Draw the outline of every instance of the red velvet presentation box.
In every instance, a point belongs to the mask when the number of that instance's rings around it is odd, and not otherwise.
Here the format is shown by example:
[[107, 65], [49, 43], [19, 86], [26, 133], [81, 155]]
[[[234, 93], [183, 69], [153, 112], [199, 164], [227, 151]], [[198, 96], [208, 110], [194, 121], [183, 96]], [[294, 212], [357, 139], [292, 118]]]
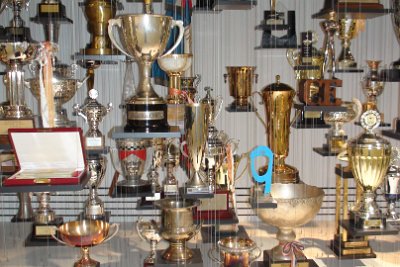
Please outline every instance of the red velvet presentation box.
[[19, 167], [18, 171], [8, 178], [3, 181], [3, 186], [45, 185], [70, 185], [79, 184], [82, 178], [86, 176], [86, 164], [82, 134], [81, 128], [43, 128], [27, 129], [9, 129], [9, 138]]

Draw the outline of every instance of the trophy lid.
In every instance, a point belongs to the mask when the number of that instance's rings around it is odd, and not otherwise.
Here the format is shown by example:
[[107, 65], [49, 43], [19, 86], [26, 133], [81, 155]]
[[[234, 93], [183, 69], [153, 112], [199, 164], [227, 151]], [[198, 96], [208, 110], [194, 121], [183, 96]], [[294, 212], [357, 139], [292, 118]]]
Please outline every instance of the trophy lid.
[[266, 87], [263, 88], [262, 92], [275, 91], [295, 91], [293, 88], [286, 84], [280, 82], [280, 75], [276, 75], [276, 82], [266, 86]]
[[215, 100], [211, 95], [211, 91], [214, 90], [210, 87], [205, 87], [204, 90], [206, 91], [206, 95], [202, 100], [201, 98], [200, 103], [205, 104], [211, 105], [213, 108], [215, 105]]
[[82, 108], [84, 114], [86, 114], [91, 111], [95, 110], [99, 110], [103, 116], [107, 114], [107, 108], [105, 107], [97, 101], [98, 93], [99, 92], [95, 89], [91, 89], [89, 92], [89, 98], [87, 102]]

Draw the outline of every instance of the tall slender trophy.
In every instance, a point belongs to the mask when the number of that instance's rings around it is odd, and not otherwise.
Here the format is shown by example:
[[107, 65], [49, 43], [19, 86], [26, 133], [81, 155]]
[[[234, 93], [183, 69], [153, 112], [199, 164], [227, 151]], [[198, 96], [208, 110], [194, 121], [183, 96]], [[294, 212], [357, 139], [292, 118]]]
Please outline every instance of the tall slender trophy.
[[161, 233], [161, 228], [159, 224], [153, 220], [149, 221], [143, 221], [141, 217], [136, 224], [136, 228], [137, 232], [141, 239], [150, 242], [150, 248], [151, 250], [149, 255], [144, 259], [144, 263], [143, 267], [153, 266], [155, 264], [156, 258], [156, 252], [157, 244], [162, 240]]
[[354, 39], [357, 33], [356, 29], [357, 24], [357, 20], [350, 18], [343, 18], [339, 20], [339, 27], [338, 36], [342, 43], [342, 49], [337, 60], [338, 70], [344, 70], [353, 69], [357, 67], [357, 63], [355, 60], [350, 48], [351, 40]]
[[[368, 68], [369, 66], [369, 71], [366, 76], [362, 78], [361, 84], [363, 92], [367, 97], [367, 102], [363, 103], [363, 111], [370, 110], [378, 110], [377, 105], [377, 97], [383, 93], [385, 82], [381, 78], [379, 74], [379, 65], [381, 61], [367, 60]], [[383, 114], [380, 115], [383, 121]]]
[[95, 156], [91, 156], [87, 159], [88, 163], [88, 170], [90, 177], [88, 182], [89, 192], [89, 197], [85, 203], [84, 218], [88, 219], [97, 220], [99, 219], [108, 221], [109, 218], [107, 218], [106, 213], [104, 209], [104, 205], [103, 201], [99, 198], [97, 190], [99, 186], [104, 179], [106, 171], [107, 163], [107, 158], [103, 155], [96, 154]]
[[175, 177], [174, 172], [176, 167], [179, 166], [180, 158], [180, 153], [179, 149], [176, 145], [171, 142], [167, 144], [166, 152], [164, 156], [164, 160], [166, 168], [167, 175], [164, 182], [163, 189], [164, 195], [177, 195], [178, 193], [178, 182]]
[[[280, 76], [276, 75], [276, 83], [274, 83], [265, 87], [260, 94], [262, 96], [265, 107], [266, 122], [262, 121], [261, 116], [257, 116], [261, 121], [265, 127], [267, 132], [267, 141], [268, 145], [274, 153], [273, 170], [273, 174], [272, 179], [273, 183], [299, 183], [299, 177], [298, 170], [294, 167], [285, 164], [285, 159], [288, 155], [289, 150], [290, 120], [290, 115], [291, 109], [296, 92], [288, 85], [280, 82]], [[268, 165], [261, 168], [259, 171], [262, 174], [267, 173]]]
[[321, 23], [322, 28], [325, 33], [324, 50], [325, 57], [324, 62], [324, 72], [328, 72], [331, 79], [335, 76], [336, 67], [335, 50], [335, 42], [334, 44], [335, 35], [339, 29], [339, 25], [337, 21], [336, 14], [337, 13], [333, 11], [329, 13], [329, 18]]
[[[121, 15], [114, 19], [109, 20], [108, 32], [112, 42], [120, 51], [126, 55], [135, 59], [139, 68], [139, 84], [136, 90], [136, 95], [130, 98], [126, 104], [127, 108], [127, 124], [124, 131], [155, 132], [166, 131], [169, 129], [167, 121], [167, 108], [166, 101], [157, 95], [152, 86], [150, 80], [151, 67], [153, 62], [157, 59], [161, 57], [169, 39], [171, 30], [175, 26], [179, 28], [179, 34], [175, 43], [164, 55], [168, 55], [178, 46], [182, 39], [184, 31], [183, 22], [173, 20], [172, 17], [160, 15], [148, 14], [135, 14]], [[152, 1], [145, 1], [150, 7]], [[114, 27], [118, 27], [118, 31], [114, 30]], [[117, 31], [119, 37], [115, 36]]]
[[[111, 225], [107, 222], [100, 220], [82, 220], [78, 221], [72, 221], [64, 224], [57, 228], [57, 232], [52, 235], [54, 239], [63, 244], [72, 247], [81, 247], [81, 258], [74, 263], [74, 267], [100, 266], [100, 263], [90, 258], [89, 252], [89, 248], [106, 242], [113, 238], [118, 232], [119, 228], [119, 224], [111, 224]], [[59, 238], [55, 235], [57, 234]]]
[[118, 0], [86, 0], [84, 3], [84, 11], [87, 18], [88, 24], [88, 30], [91, 35], [91, 39], [89, 44], [87, 44], [86, 48], [82, 49], [82, 54], [95, 55], [108, 55], [115, 54], [116, 50], [112, 48], [109, 36], [108, 37], [107, 26], [109, 20], [115, 17], [117, 9], [121, 6]]
[[359, 205], [355, 206], [350, 213], [350, 220], [356, 228], [365, 230], [370, 229], [384, 229], [386, 226], [386, 218], [383, 217], [381, 212], [375, 201], [375, 191], [383, 182], [391, 160], [392, 148], [389, 142], [373, 132], [380, 124], [380, 116], [378, 112], [374, 110], [368, 110], [362, 114], [360, 121], [364, 131], [360, 136], [348, 142], [347, 151], [353, 174], [357, 184], [361, 185], [363, 190], [363, 196]]
[[[185, 138], [188, 151], [188, 156], [191, 166], [190, 175], [189, 181], [185, 185], [187, 194], [209, 193], [209, 186], [207, 182], [207, 175], [202, 172], [200, 172], [206, 147], [206, 143], [208, 134], [208, 122], [209, 124], [208, 116], [209, 108], [207, 104], [197, 103], [190, 104], [187, 104], [185, 108]], [[185, 155], [184, 151], [181, 148], [181, 152]]]
[[395, 222], [396, 224], [400, 223], [400, 217], [396, 210], [396, 203], [400, 198], [400, 170], [399, 166], [395, 165], [392, 163], [389, 168], [385, 177], [384, 186], [385, 198], [387, 202], [386, 220], [389, 222]]
[[252, 89], [254, 84], [258, 82], [258, 74], [255, 74], [256, 66], [226, 66], [227, 74], [224, 74], [224, 81], [229, 83], [229, 93], [235, 100], [228, 106], [227, 110], [232, 111], [254, 111], [254, 108], [248, 100], [252, 93]]
[[100, 123], [103, 119], [112, 109], [112, 105], [110, 102], [107, 106], [107, 108], [100, 104], [96, 99], [98, 96], [98, 91], [95, 89], [91, 89], [89, 92], [89, 98], [87, 102], [83, 106], [79, 106], [79, 104], [74, 105], [74, 109], [78, 115], [82, 117], [89, 126], [89, 129], [85, 135], [85, 141], [86, 149], [105, 149], [105, 139], [103, 135], [98, 128]]

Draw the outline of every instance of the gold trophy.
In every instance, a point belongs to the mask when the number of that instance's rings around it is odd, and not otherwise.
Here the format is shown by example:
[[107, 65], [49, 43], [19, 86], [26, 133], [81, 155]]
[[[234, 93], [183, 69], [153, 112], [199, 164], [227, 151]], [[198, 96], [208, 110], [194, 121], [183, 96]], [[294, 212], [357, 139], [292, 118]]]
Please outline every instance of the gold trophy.
[[349, 161], [352, 167], [352, 171], [357, 184], [361, 186], [363, 190], [362, 198], [359, 205], [354, 206], [350, 213], [350, 221], [354, 222], [354, 227], [365, 230], [370, 229], [384, 229], [386, 226], [386, 221], [375, 201], [375, 191], [384, 181], [387, 170], [391, 161], [392, 148], [389, 142], [373, 132], [380, 124], [380, 116], [378, 112], [374, 110], [368, 110], [361, 115], [361, 124], [365, 131], [358, 137], [348, 142], [347, 150]]
[[[268, 145], [274, 153], [273, 170], [273, 174], [272, 179], [273, 183], [298, 183], [299, 179], [298, 170], [294, 167], [285, 164], [285, 159], [288, 155], [289, 150], [290, 118], [291, 109], [296, 92], [288, 85], [280, 82], [280, 76], [276, 75], [276, 82], [264, 88], [260, 94], [262, 96], [265, 107], [266, 123], [262, 120], [260, 115], [257, 116], [266, 128], [267, 134], [267, 141]], [[262, 174], [267, 173], [268, 165], [258, 170]]]
[[254, 108], [248, 100], [252, 93], [253, 84], [257, 83], [258, 78], [258, 74], [255, 74], [256, 67], [252, 66], [226, 66], [227, 74], [224, 74], [224, 81], [229, 83], [229, 90], [230, 94], [235, 100], [231, 103], [227, 109], [230, 111], [254, 111]]
[[[193, 172], [190, 176], [189, 181], [185, 185], [187, 194], [193, 194], [209, 193], [209, 186], [207, 182], [207, 175], [201, 172], [200, 171], [203, 160], [204, 153], [205, 153], [208, 130], [208, 126], [209, 120], [207, 120], [209, 108], [207, 104], [197, 103], [193, 103], [191, 104], [187, 104], [185, 108], [185, 140], [187, 141], [181, 143], [181, 150], [182, 154], [189, 158]], [[188, 155], [183, 151], [183, 145], [187, 143]]]
[[[178, 46], [182, 39], [184, 31], [183, 22], [174, 20], [168, 16], [148, 14], [130, 14], [118, 16], [117, 18], [109, 20], [108, 32], [112, 43], [124, 54], [135, 59], [139, 68], [139, 84], [136, 90], [136, 94], [128, 100], [126, 104], [127, 112], [127, 124], [124, 131], [155, 132], [159, 132], [168, 131], [167, 114], [167, 108], [166, 101], [157, 95], [150, 82], [150, 76], [152, 63], [157, 59], [163, 56], [169, 55]], [[163, 55], [162, 54], [166, 47], [171, 31], [174, 27], [179, 27], [179, 35], [174, 45]], [[114, 27], [118, 28], [118, 39], [116, 36]]]
[[[108, 241], [114, 237], [118, 232], [119, 227], [118, 224], [110, 224], [104, 221], [100, 220], [82, 220], [80, 221], [72, 221], [64, 224], [57, 228], [57, 231], [59, 238], [54, 234], [52, 234], [52, 237], [59, 242], [65, 245], [73, 247], [81, 247], [81, 258], [74, 263], [74, 267], [93, 267], [100, 266], [100, 263], [90, 258], [89, 252], [89, 248], [103, 243]], [[115, 229], [111, 232], [110, 229]]]
[[168, 261], [175, 262], [185, 262], [193, 258], [193, 254], [192, 250], [186, 247], [186, 242], [196, 235], [199, 230], [201, 225], [195, 225], [193, 219], [193, 208], [199, 205], [196, 200], [189, 199], [181, 200], [165, 198], [156, 202], [156, 204], [162, 211], [162, 227], [161, 236], [166, 240], [170, 242], [170, 246], [162, 253], [162, 258]]
[[[367, 62], [369, 69], [369, 73], [362, 79], [361, 83], [363, 92], [367, 97], [367, 102], [363, 103], [363, 111], [370, 110], [378, 110], [377, 105], [377, 97], [383, 93], [385, 82], [381, 78], [379, 74], [379, 65], [381, 61], [367, 60]], [[383, 121], [383, 114], [380, 115]]]
[[87, 18], [88, 24], [88, 30], [91, 35], [91, 40], [84, 50], [82, 48], [82, 54], [93, 55], [108, 55], [115, 54], [116, 50], [111, 47], [111, 43], [107, 31], [107, 25], [109, 20], [115, 17], [117, 9], [120, 4], [118, 0], [86, 0], [84, 3], [84, 11]]
[[353, 69], [357, 67], [357, 63], [354, 58], [351, 52], [350, 48], [351, 40], [354, 39], [357, 34], [357, 20], [350, 18], [343, 18], [339, 20], [339, 29], [338, 34], [339, 38], [342, 42], [342, 50], [337, 60], [338, 70], [344, 70]]
[[192, 54], [169, 54], [161, 57], [157, 60], [160, 67], [163, 70], [168, 74], [169, 78], [169, 84], [167, 100], [167, 104], [183, 104], [187, 102], [183, 94], [182, 97], [181, 84], [181, 79], [182, 73], [189, 69], [192, 64]]
[[166, 168], [166, 170], [167, 174], [164, 182], [163, 189], [164, 195], [176, 195], [179, 193], [178, 182], [174, 174], [175, 169], [178, 165], [179, 167], [180, 157], [180, 153], [179, 149], [174, 143], [170, 142], [167, 145], [166, 149], [166, 153], [164, 155], [164, 161]]

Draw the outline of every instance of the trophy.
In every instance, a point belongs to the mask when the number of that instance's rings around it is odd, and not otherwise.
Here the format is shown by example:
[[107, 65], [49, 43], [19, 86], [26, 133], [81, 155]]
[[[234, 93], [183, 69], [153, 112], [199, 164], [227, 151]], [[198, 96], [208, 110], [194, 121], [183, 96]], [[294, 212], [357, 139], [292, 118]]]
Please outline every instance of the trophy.
[[[265, 266], [277, 266], [273, 264], [282, 264], [279, 266], [289, 266], [288, 263], [292, 263], [291, 267], [298, 265], [291, 260], [295, 258], [299, 266], [316, 266], [311, 264], [312, 260], [307, 259], [301, 250], [302, 245], [295, 241], [296, 237], [293, 228], [299, 227], [307, 223], [313, 219], [320, 210], [324, 196], [324, 191], [320, 188], [301, 183], [297, 184], [292, 184], [272, 183], [270, 194], [266, 196], [262, 195], [257, 196], [257, 203], [262, 203], [272, 198], [277, 204], [277, 208], [262, 208], [260, 204], [254, 207], [257, 215], [263, 222], [278, 228], [276, 236], [279, 243], [271, 250], [264, 251], [264, 260]], [[290, 250], [293, 246], [297, 247], [296, 251]]]
[[156, 248], [158, 243], [162, 240], [161, 233], [161, 229], [159, 224], [153, 220], [149, 221], [143, 221], [140, 217], [138, 221], [136, 224], [136, 228], [137, 232], [141, 239], [150, 242], [150, 246], [151, 250], [149, 255], [144, 259], [144, 267], [151, 266], [155, 265], [156, 257]]
[[[398, 0], [391, 0], [390, 2], [392, 13], [392, 22], [394, 33], [397, 37], [397, 41], [400, 42], [400, 1]], [[392, 62], [389, 69], [382, 70], [382, 75], [385, 81], [391, 82], [398, 82], [400, 79], [400, 59], [397, 60], [393, 62]], [[397, 122], [400, 119], [396, 119]], [[397, 132], [397, 128], [395, 131]]]
[[328, 151], [332, 153], [338, 153], [345, 149], [347, 137], [343, 128], [343, 124], [352, 122], [361, 114], [362, 108], [361, 102], [357, 99], [354, 98], [352, 102], [348, 102], [344, 101], [341, 106], [345, 107], [347, 109], [344, 111], [324, 111], [324, 120], [327, 124], [332, 126], [327, 135], [326, 133], [327, 144], [324, 144], [323, 149]]
[[[166, 101], [157, 95], [150, 82], [151, 65], [154, 61], [162, 56], [161, 54], [165, 49], [170, 36], [171, 29], [177, 26], [179, 29], [179, 34], [175, 43], [164, 55], [168, 55], [178, 46], [182, 39], [184, 31], [183, 22], [173, 20], [172, 17], [159, 15], [145, 14], [130, 14], [118, 16], [117, 18], [109, 20], [108, 32], [112, 43], [122, 52], [126, 55], [135, 59], [139, 68], [139, 84], [136, 91], [136, 95], [130, 98], [126, 103], [127, 109], [127, 124], [124, 131], [155, 132], [163, 132], [169, 129], [167, 121], [167, 108]], [[118, 34], [119, 38], [116, 37], [114, 27], [118, 28]]]
[[229, 85], [229, 91], [230, 95], [235, 99], [229, 106], [226, 110], [233, 111], [254, 111], [254, 108], [248, 100], [252, 93], [252, 89], [255, 82], [256, 84], [258, 79], [258, 74], [255, 74], [256, 67], [252, 66], [236, 66], [238, 67], [230, 66], [226, 66], [227, 74], [224, 74], [224, 78], [225, 84], [228, 79]]
[[[55, 127], [70, 127], [75, 125], [75, 122], [70, 121], [68, 118], [66, 109], [62, 107], [62, 106], [73, 98], [76, 92], [84, 83], [87, 78], [80, 81], [74, 77], [78, 66], [74, 64], [70, 65], [62, 64], [55, 63], [53, 70], [53, 76], [52, 81], [54, 100], [55, 110], [55, 114], [54, 123]], [[26, 87], [30, 89], [35, 98], [40, 102], [40, 67], [36, 64], [30, 64], [29, 66], [31, 71], [34, 75], [34, 78], [27, 79], [24, 83]]]
[[400, 222], [400, 217], [396, 211], [396, 203], [400, 198], [400, 167], [392, 164], [389, 167], [389, 168], [385, 177], [384, 186], [385, 198], [387, 202], [386, 221], [391, 222], [396, 222], [396, 223]]
[[84, 218], [90, 220], [106, 219], [107, 222], [108, 218], [106, 217], [106, 213], [104, 210], [104, 205], [103, 201], [99, 198], [97, 190], [99, 186], [103, 180], [105, 176], [107, 164], [107, 158], [103, 155], [98, 154], [94, 156], [89, 156], [88, 160], [87, 158], [88, 164], [88, 172], [90, 176], [88, 183], [89, 190], [89, 198], [86, 200], [85, 205]]
[[[182, 154], [189, 158], [193, 171], [190, 175], [189, 181], [185, 185], [187, 194], [203, 194], [201, 193], [209, 194], [210, 192], [206, 174], [200, 172], [201, 166], [206, 148], [209, 118], [208, 113], [210, 109], [207, 104], [199, 103], [186, 104], [185, 111], [185, 142], [182, 142], [181, 149]], [[188, 154], [183, 151], [183, 145], [187, 144]]]
[[179, 149], [176, 145], [171, 142], [167, 144], [166, 152], [164, 156], [164, 160], [167, 171], [167, 175], [165, 179], [163, 189], [164, 195], [177, 195], [178, 193], [178, 183], [175, 176], [174, 177], [174, 172], [175, 168], [179, 165], [180, 153]]
[[383, 182], [391, 160], [392, 149], [389, 142], [373, 132], [380, 124], [380, 116], [378, 112], [374, 110], [368, 110], [361, 115], [361, 125], [365, 131], [358, 137], [348, 142], [347, 151], [353, 174], [357, 184], [361, 186], [363, 191], [361, 202], [350, 211], [350, 220], [356, 228], [365, 230], [372, 229], [384, 229], [386, 226], [386, 221], [375, 201], [375, 191]]
[[[110, 224], [104, 221], [100, 220], [82, 220], [80, 221], [72, 221], [64, 224], [57, 228], [57, 233], [59, 238], [54, 234], [52, 234], [52, 237], [59, 242], [65, 245], [73, 247], [81, 247], [81, 258], [74, 263], [74, 267], [100, 266], [100, 263], [90, 258], [89, 252], [89, 248], [106, 242], [113, 238], [118, 232], [119, 227], [118, 224]], [[110, 229], [115, 229], [111, 232]]]
[[121, 5], [118, 0], [86, 0], [84, 3], [84, 11], [87, 19], [88, 25], [88, 30], [91, 36], [90, 42], [81, 52], [82, 54], [93, 55], [110, 55], [115, 54], [116, 50], [111, 47], [111, 43], [107, 31], [107, 25], [109, 20], [114, 18], [117, 10]]
[[334, 41], [335, 35], [339, 29], [339, 25], [336, 19], [336, 13], [337, 12], [333, 11], [329, 13], [329, 18], [321, 23], [322, 28], [325, 33], [324, 52], [325, 55], [324, 66], [323, 65], [324, 72], [330, 72], [330, 78], [332, 79], [335, 75], [336, 68], [335, 49], [335, 45]]
[[339, 70], [346, 70], [353, 69], [357, 67], [357, 63], [354, 58], [351, 52], [350, 48], [351, 40], [355, 37], [357, 33], [356, 29], [357, 24], [357, 20], [350, 18], [343, 18], [339, 20], [339, 27], [338, 36], [342, 43], [342, 49], [337, 60], [337, 65]]
[[168, 74], [169, 78], [169, 84], [167, 100], [167, 104], [183, 104], [187, 102], [185, 98], [181, 89], [181, 79], [182, 73], [189, 69], [192, 64], [192, 54], [169, 54], [161, 57], [157, 60], [160, 67], [163, 70]]
[[[367, 60], [367, 62], [369, 69], [369, 73], [362, 79], [361, 84], [363, 92], [367, 98], [367, 102], [363, 103], [363, 111], [370, 110], [378, 110], [377, 105], [377, 97], [383, 93], [385, 82], [381, 78], [378, 71], [379, 69], [379, 65], [381, 61]], [[383, 114], [380, 115], [383, 121]]]
[[125, 139], [116, 139], [117, 148], [110, 151], [112, 162], [114, 167], [118, 173], [122, 175], [125, 179], [117, 183], [117, 192], [126, 194], [130, 193], [137, 194], [143, 192], [152, 192], [152, 185], [150, 181], [140, 179], [141, 178], [145, 169], [147, 169], [146, 162], [148, 166], [150, 154], [147, 151], [149, 144], [145, 139], [133, 139], [127, 138]]
[[254, 241], [250, 239], [237, 237], [227, 237], [218, 241], [217, 245], [220, 253], [219, 257], [213, 254], [217, 253], [217, 249], [215, 248], [209, 250], [208, 255], [212, 260], [224, 266], [228, 267], [233, 266], [250, 267], [251, 263], [257, 259], [260, 256], [261, 252]]
[[89, 98], [83, 106], [79, 106], [79, 104], [74, 105], [74, 109], [78, 115], [82, 117], [89, 126], [89, 129], [85, 135], [85, 141], [86, 149], [104, 149], [105, 145], [105, 141], [104, 137], [98, 128], [100, 123], [103, 119], [112, 109], [112, 105], [110, 102], [107, 107], [107, 108], [97, 102], [98, 92], [96, 89], [91, 89], [89, 92]]
[[19, 207], [16, 215], [12, 218], [11, 222], [29, 222], [33, 220], [33, 211], [31, 203], [31, 193], [25, 193], [19, 192], [21, 193], [17, 193], [17, 195], [19, 203]]
[[197, 92], [197, 88], [201, 80], [201, 76], [197, 74], [195, 76], [191, 77], [181, 77], [181, 90], [186, 93], [186, 94], [190, 100], [194, 102], [195, 100], [195, 96]]
[[[257, 116], [265, 127], [267, 134], [267, 142], [274, 154], [272, 182], [275, 183], [299, 183], [299, 177], [298, 170], [294, 167], [285, 164], [285, 159], [288, 155], [289, 150], [290, 118], [290, 113], [296, 91], [286, 84], [280, 82], [280, 76], [276, 75], [276, 83], [267, 86], [259, 93], [263, 100], [265, 106], [266, 122], [262, 120], [260, 115]], [[259, 174], [265, 174], [268, 169], [268, 165], [259, 169]]]
[[160, 198], [161, 187], [159, 183], [159, 177], [158, 168], [161, 167], [164, 155], [165, 146], [164, 145], [164, 139], [162, 138], [154, 138], [149, 142], [151, 142], [151, 146], [153, 149], [152, 158], [151, 162], [150, 169], [147, 174], [148, 181], [151, 183], [154, 196], [152, 197], [148, 197], [145, 199], [150, 200], [159, 200]]
[[162, 211], [161, 215], [162, 219], [161, 236], [171, 244], [162, 254], [162, 258], [171, 262], [185, 262], [193, 258], [194, 254], [192, 250], [186, 247], [186, 242], [196, 235], [200, 229], [200, 225], [196, 226], [193, 221], [193, 208], [199, 205], [196, 200], [188, 199], [183, 200], [166, 198], [158, 201], [155, 203]]

